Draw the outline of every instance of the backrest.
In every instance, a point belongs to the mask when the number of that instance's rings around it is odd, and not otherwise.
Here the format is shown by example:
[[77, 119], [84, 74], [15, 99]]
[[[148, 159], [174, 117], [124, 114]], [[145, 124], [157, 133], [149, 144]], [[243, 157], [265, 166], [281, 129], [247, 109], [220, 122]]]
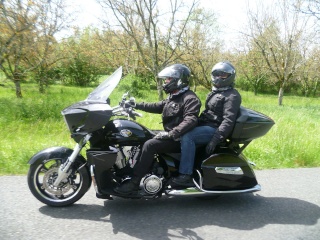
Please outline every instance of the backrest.
[[237, 119], [236, 118], [236, 123], [242, 123], [247, 121], [249, 115], [247, 109], [245, 107], [241, 106], [240, 107], [240, 108]]

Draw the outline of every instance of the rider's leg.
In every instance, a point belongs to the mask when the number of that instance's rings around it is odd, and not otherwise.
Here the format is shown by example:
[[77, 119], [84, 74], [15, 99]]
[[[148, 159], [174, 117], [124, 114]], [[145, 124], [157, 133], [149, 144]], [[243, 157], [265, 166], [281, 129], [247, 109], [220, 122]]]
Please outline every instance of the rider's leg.
[[216, 129], [212, 127], [208, 126], [199, 126], [188, 132], [181, 137], [181, 156], [179, 170], [180, 175], [172, 180], [177, 184], [183, 185], [185, 183], [189, 184], [192, 183], [192, 177], [195, 155], [197, 145], [204, 145], [208, 143], [211, 139]]
[[158, 153], [171, 152], [180, 152], [180, 141], [167, 140], [151, 139], [144, 143], [141, 153], [140, 160], [135, 164], [133, 172], [133, 176], [131, 180], [120, 185], [119, 187], [115, 188], [115, 191], [119, 193], [128, 194], [135, 192], [139, 189], [139, 185], [141, 180], [150, 170], [152, 166], [154, 159], [154, 154]]

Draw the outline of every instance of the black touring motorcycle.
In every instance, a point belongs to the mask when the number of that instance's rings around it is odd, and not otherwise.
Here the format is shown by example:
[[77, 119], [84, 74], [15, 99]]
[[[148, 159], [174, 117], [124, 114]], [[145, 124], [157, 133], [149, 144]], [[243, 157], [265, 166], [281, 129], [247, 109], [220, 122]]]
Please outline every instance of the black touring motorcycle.
[[[242, 107], [233, 131], [229, 139], [218, 146], [214, 154], [207, 158], [204, 147], [199, 146], [197, 150], [193, 178], [195, 187], [179, 188], [170, 185], [170, 178], [178, 175], [180, 153], [167, 153], [154, 156], [154, 163], [151, 171], [141, 180], [139, 192], [135, 195], [125, 196], [113, 191], [121, 182], [129, 179], [127, 175], [122, 173], [124, 168], [135, 163], [139, 157], [140, 150], [145, 141], [154, 137], [158, 131], [150, 130], [131, 119], [142, 116], [131, 108], [126, 108], [125, 103], [134, 99], [127, 100], [128, 95], [124, 94], [119, 105], [114, 107], [110, 106], [109, 96], [118, 84], [122, 75], [121, 67], [89, 94], [86, 100], [75, 103], [62, 111], [66, 123], [76, 144], [73, 150], [65, 147], [52, 147], [38, 152], [29, 160], [30, 168], [28, 174], [28, 186], [34, 196], [40, 201], [51, 206], [65, 206], [75, 203], [85, 194], [93, 183], [98, 198], [110, 199], [114, 196], [128, 198], [157, 198], [165, 194], [171, 196], [209, 196], [236, 193], [247, 193], [261, 190], [252, 168], [253, 163], [249, 162], [242, 153], [251, 141], [266, 134], [274, 124], [273, 120], [262, 114], [246, 108]], [[82, 149], [87, 145], [86, 158], [81, 155]]]

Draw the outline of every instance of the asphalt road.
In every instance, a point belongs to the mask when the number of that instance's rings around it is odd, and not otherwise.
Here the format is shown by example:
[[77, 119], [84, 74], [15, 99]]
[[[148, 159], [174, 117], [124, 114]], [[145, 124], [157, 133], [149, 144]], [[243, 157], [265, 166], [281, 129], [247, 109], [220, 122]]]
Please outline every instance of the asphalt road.
[[92, 187], [84, 197], [71, 207], [57, 208], [49, 207], [37, 201], [28, 190], [26, 176], [0, 176], [0, 240], [20, 239], [72, 240], [119, 239], [222, 239], [249, 240], [253, 239], [270, 240], [293, 240], [297, 239], [306, 240], [320, 240], [320, 168], [309, 168], [307, 169], [293, 169], [256, 171], [257, 178], [262, 187], [262, 191], [252, 194], [227, 195], [216, 199], [206, 200], [189, 197], [165, 197], [155, 200], [130, 200], [117, 198], [113, 200], [107, 200], [97, 199]]

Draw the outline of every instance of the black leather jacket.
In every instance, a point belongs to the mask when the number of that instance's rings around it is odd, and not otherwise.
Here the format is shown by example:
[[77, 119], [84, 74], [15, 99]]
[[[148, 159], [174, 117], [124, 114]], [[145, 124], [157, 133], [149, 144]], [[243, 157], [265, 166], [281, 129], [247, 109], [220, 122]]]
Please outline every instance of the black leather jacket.
[[240, 109], [241, 101], [241, 96], [237, 90], [233, 88], [222, 91], [214, 91], [208, 94], [205, 105], [205, 110], [200, 114], [199, 121], [199, 125], [206, 125], [211, 126], [218, 129], [217, 130], [212, 138], [217, 140], [215, 141], [221, 142], [225, 140], [231, 133], [233, 129], [238, 113]]
[[166, 99], [156, 103], [136, 103], [136, 109], [137, 109], [152, 113], [157, 113], [162, 114], [163, 126], [166, 131], [170, 132], [174, 139], [177, 139], [185, 133], [191, 130], [197, 126], [198, 120], [198, 115], [200, 111], [201, 106], [201, 102], [194, 92], [190, 90], [187, 90], [183, 92], [176, 95], [171, 95]]

